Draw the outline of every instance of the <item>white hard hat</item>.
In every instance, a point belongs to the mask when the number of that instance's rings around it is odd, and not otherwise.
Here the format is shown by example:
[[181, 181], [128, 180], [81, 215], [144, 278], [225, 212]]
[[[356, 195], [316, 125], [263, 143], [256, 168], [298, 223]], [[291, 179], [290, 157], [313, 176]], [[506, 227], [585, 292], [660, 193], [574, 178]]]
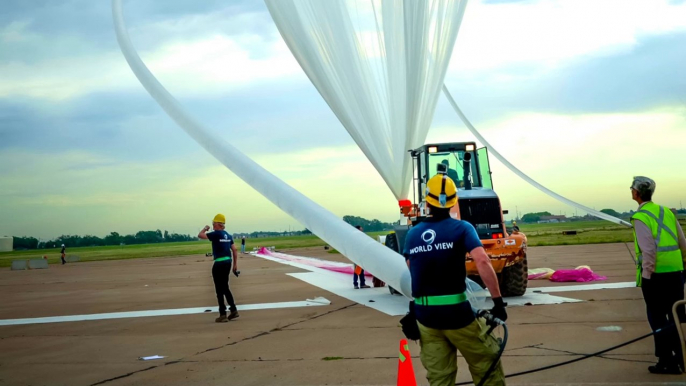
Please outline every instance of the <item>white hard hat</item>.
[[66, 245], [64, 244], [60, 245], [63, 247]]

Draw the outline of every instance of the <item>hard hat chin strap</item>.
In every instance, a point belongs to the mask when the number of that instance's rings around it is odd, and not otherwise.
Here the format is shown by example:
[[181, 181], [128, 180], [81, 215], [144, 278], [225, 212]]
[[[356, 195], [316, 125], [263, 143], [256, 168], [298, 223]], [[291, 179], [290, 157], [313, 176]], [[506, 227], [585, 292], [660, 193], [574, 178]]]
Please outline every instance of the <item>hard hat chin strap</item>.
[[447, 201], [451, 200], [457, 195], [455, 194], [448, 196], [447, 196], [445, 191], [446, 183], [448, 177], [447, 175], [443, 175], [442, 179], [441, 188], [441, 193], [437, 196], [433, 194], [429, 191], [427, 194], [427, 196], [437, 200], [438, 201], [440, 206], [444, 208], [447, 204]]

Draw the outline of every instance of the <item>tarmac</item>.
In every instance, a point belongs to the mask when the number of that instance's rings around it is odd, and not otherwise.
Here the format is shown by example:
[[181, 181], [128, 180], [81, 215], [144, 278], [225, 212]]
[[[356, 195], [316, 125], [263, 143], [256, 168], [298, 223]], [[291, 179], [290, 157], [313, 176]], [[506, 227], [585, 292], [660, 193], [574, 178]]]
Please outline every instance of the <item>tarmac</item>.
[[[399, 340], [404, 338], [398, 326], [399, 319], [286, 275], [305, 270], [244, 254], [239, 260], [240, 277], [231, 277], [231, 288], [239, 305], [258, 305], [266, 309], [241, 310], [239, 319], [226, 323], [214, 323], [214, 311], [177, 315], [126, 317], [81, 321], [15, 325], [0, 325], [0, 385], [396, 385]], [[22, 271], [0, 270], [0, 322], [17, 319], [141, 311], [217, 307], [211, 276], [211, 257], [191, 256], [51, 265], [49, 269]], [[554, 293], [582, 302], [508, 307], [509, 342], [502, 359], [506, 375], [557, 363], [613, 346], [650, 332], [640, 288], [614, 288]], [[603, 355], [558, 368], [507, 379], [509, 385], [685, 385], [686, 375], [651, 375], [646, 368], [655, 361], [651, 337]], [[607, 283], [622, 283], [634, 280], [635, 270], [627, 244], [604, 244], [529, 248], [529, 268], [571, 268], [588, 264], [596, 273], [607, 276]], [[295, 255], [345, 261], [343, 256], [327, 253], [322, 247], [283, 251]], [[428, 385], [419, 357], [419, 344], [409, 343], [418, 385]], [[273, 303], [300, 302], [322, 296], [332, 303], [273, 309]], [[458, 382], [471, 380], [465, 362], [459, 357]], [[529, 282], [530, 287], [570, 286], [578, 283], [552, 283], [545, 280]], [[598, 331], [598, 327], [619, 326], [621, 331]], [[162, 359], [143, 361], [139, 357], [161, 355]]]

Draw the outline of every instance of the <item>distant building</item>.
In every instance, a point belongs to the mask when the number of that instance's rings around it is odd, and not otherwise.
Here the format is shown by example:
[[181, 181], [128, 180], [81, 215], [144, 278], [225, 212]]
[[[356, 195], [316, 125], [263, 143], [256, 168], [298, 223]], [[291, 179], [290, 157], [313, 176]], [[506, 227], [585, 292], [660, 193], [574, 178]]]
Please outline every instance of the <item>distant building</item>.
[[541, 216], [539, 221], [537, 222], [540, 223], [558, 223], [567, 222], [568, 220], [566, 216], [565, 215], [561, 215], [557, 216], [554, 215], [550, 216]]
[[0, 236], [0, 252], [13, 251], [13, 237], [9, 236]]

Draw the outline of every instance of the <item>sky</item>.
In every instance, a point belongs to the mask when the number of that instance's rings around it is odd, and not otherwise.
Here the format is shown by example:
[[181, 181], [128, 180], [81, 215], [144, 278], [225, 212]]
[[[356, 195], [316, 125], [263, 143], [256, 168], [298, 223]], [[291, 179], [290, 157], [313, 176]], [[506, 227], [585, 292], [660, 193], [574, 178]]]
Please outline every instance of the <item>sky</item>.
[[[229, 231], [280, 230], [304, 228], [220, 164], [191, 139], [157, 105], [134, 77], [116, 44], [109, 1], [0, 1], [0, 234], [52, 238], [65, 234], [131, 233], [148, 228], [195, 234], [219, 212], [226, 214]], [[634, 175], [647, 175], [657, 181], [656, 203], [679, 208], [686, 199], [686, 73], [686, 1], [583, 1], [506, 1], [469, 1], [444, 81], [465, 114], [497, 150], [528, 175], [559, 194], [596, 209], [635, 210], [628, 188]], [[130, 36], [144, 62], [187, 111], [275, 175], [337, 215], [354, 215], [391, 222], [399, 218], [395, 197], [304, 74], [283, 41], [263, 2], [258, 1], [124, 0], [124, 10]], [[494, 188], [510, 215], [546, 210], [571, 216], [575, 210], [540, 193], [492, 158]], [[426, 142], [455, 142], [476, 140], [441, 95]]]

